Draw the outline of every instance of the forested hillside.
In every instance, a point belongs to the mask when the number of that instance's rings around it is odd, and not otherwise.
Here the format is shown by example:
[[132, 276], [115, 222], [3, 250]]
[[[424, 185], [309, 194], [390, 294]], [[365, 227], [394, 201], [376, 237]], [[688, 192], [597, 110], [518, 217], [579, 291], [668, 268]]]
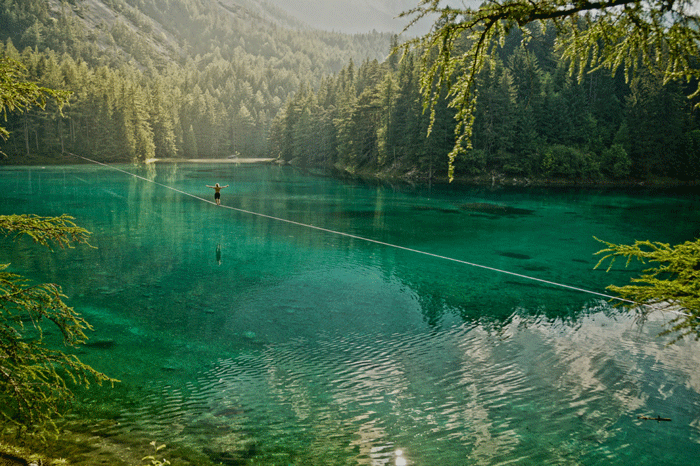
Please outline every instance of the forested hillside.
[[[693, 92], [693, 82], [686, 88], [676, 83], [662, 84], [660, 77], [641, 73], [628, 84], [621, 73], [614, 77], [606, 70], [585, 74], [581, 83], [569, 75], [566, 66], [554, 50], [555, 28], [550, 28], [546, 35], [535, 30], [527, 48], [520, 45], [520, 38], [512, 36], [480, 76], [471, 149], [455, 163], [457, 176], [512, 180], [553, 179], [592, 182], [666, 177], [692, 181], [700, 177], [700, 131], [695, 103], [686, 97]], [[329, 166], [355, 173], [382, 173], [388, 176], [405, 175], [446, 177], [448, 153], [454, 145], [454, 111], [442, 103], [436, 108], [436, 120], [431, 136], [426, 139], [430, 116], [423, 112], [419, 94], [419, 72], [417, 60], [409, 56], [399, 63], [395, 57], [384, 63], [368, 62], [356, 69], [351, 63], [335, 77], [324, 82], [318, 91], [307, 89], [295, 95], [275, 123], [272, 136], [273, 149], [284, 158], [301, 164]]]
[[[419, 59], [387, 55], [395, 42], [389, 34], [346, 35], [315, 30], [262, 0], [17, 0], [0, 1], [0, 53], [20, 60], [28, 68], [28, 78], [50, 87], [75, 92], [62, 114], [55, 109], [8, 115], [7, 127], [13, 135], [1, 148], [11, 162], [31, 162], [32, 158], [70, 151], [106, 161], [131, 161], [171, 157], [203, 158], [272, 156], [307, 166], [333, 167], [346, 172], [427, 178], [446, 174], [448, 153], [454, 145], [454, 111], [440, 102], [431, 136], [426, 139], [430, 118], [423, 110], [419, 93]], [[512, 35], [480, 77], [471, 149], [455, 163], [458, 176], [512, 179], [625, 180], [667, 177], [685, 180], [700, 178], [700, 131], [695, 103], [686, 98], [695, 83], [662, 85], [660, 77], [641, 73], [628, 82], [603, 70], [585, 74], [581, 83], [571, 77], [555, 48], [555, 27], [545, 34], [535, 31], [526, 48]]]
[[2, 0], [0, 11], [0, 37], [4, 43], [2, 52], [26, 64], [30, 78], [43, 85], [75, 92], [68, 107], [59, 112], [32, 112], [22, 115], [8, 115], [7, 127], [13, 135], [1, 148], [12, 160], [67, 151], [85, 153], [103, 160], [142, 160], [154, 157], [224, 157], [238, 152], [243, 156], [266, 155], [269, 124], [288, 97], [304, 83], [315, 87], [323, 77], [337, 72], [351, 60], [382, 59], [388, 55], [390, 35], [377, 33], [352, 36], [313, 30], [263, 1], [249, 0], [73, 0], [66, 2], [39, 0]]

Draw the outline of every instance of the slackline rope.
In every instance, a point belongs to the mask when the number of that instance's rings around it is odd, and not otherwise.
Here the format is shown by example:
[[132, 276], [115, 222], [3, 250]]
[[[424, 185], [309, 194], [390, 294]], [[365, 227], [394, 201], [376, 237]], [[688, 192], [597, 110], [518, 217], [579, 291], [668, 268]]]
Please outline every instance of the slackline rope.
[[[304, 223], [225, 205], [220, 205], [220, 207], [243, 213], [320, 231], [380, 245], [453, 262], [469, 266], [483, 269], [541, 283], [611, 299], [637, 305], [636, 302], [622, 298], [581, 288], [559, 283], [521, 274], [453, 258], [381, 241]], [[66, 152], [68, 154], [95, 164], [100, 165], [171, 190], [216, 206], [215, 202], [149, 179], [121, 169], [114, 166], [72, 153]]]

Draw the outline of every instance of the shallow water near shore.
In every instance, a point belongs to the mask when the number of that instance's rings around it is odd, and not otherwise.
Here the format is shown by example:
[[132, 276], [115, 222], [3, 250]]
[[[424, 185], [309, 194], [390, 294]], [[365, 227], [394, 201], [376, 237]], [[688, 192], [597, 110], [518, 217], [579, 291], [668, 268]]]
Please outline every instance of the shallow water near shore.
[[[70, 215], [92, 234], [90, 244], [51, 253], [26, 241], [2, 243], [3, 262], [11, 262], [11, 271], [62, 285], [67, 301], [95, 327], [81, 359], [122, 382], [113, 389], [94, 388], [80, 393], [76, 412], [110, 438], [141, 438], [167, 444], [174, 465], [182, 451], [196, 451], [197, 464], [392, 465], [483, 464], [692, 465], [700, 455], [700, 343], [685, 341], [667, 347], [668, 338], [657, 337], [667, 316], [655, 315], [643, 324], [599, 296], [609, 284], [625, 285], [639, 268], [594, 269], [602, 245], [592, 237], [622, 244], [647, 239], [674, 244], [695, 238], [700, 228], [700, 196], [684, 189], [639, 190], [424, 187], [377, 185], [311, 176], [288, 167], [176, 164], [117, 167], [143, 178], [99, 166], [0, 168], [0, 214]], [[223, 184], [221, 208], [199, 199], [213, 200], [213, 191], [205, 185]], [[579, 291], [527, 279], [527, 276], [574, 287]], [[639, 416], [670, 418], [670, 422], [643, 421]]]

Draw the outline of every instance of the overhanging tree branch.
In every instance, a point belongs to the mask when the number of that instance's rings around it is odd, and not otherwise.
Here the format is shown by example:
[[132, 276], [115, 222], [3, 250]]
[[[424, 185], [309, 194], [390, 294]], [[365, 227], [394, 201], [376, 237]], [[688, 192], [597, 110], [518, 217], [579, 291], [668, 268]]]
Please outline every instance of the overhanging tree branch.
[[692, 64], [690, 57], [697, 56], [700, 39], [700, 24], [696, 15], [692, 13], [690, 0], [531, 0], [487, 1], [477, 9], [442, 6], [442, 0], [424, 0], [401, 16], [411, 18], [407, 29], [422, 18], [437, 16], [428, 35], [407, 41], [400, 47], [406, 52], [416, 48], [422, 55], [421, 91], [425, 110], [429, 110], [431, 118], [430, 133], [435, 119], [435, 107], [442, 90], [446, 88], [450, 106], [457, 109], [455, 130], [456, 143], [449, 155], [449, 177], [453, 177], [455, 157], [470, 147], [471, 131], [476, 100], [475, 80], [491, 56], [493, 45], [502, 44], [512, 29], [517, 28], [522, 32], [524, 41], [530, 40], [528, 28], [537, 23], [543, 30], [552, 23], [559, 30], [558, 47], [563, 57], [569, 61], [569, 71], [581, 80], [588, 71], [605, 68], [614, 73], [622, 67], [627, 80], [641, 66], [662, 74], [665, 83], [672, 80], [699, 81], [698, 88], [690, 97], [700, 95], [700, 70]]

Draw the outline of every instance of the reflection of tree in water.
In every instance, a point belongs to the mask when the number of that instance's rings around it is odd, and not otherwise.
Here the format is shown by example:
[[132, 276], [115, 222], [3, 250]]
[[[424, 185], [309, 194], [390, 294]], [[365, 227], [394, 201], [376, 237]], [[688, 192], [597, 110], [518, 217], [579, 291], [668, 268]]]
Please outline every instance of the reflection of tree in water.
[[573, 321], [587, 314], [586, 308], [592, 303], [599, 303], [601, 299], [571, 290], [556, 288], [541, 283], [519, 280], [492, 272], [466, 274], [466, 278], [460, 282], [447, 281], [434, 275], [427, 276], [405, 268], [404, 273], [398, 272], [392, 275], [415, 292], [425, 321], [431, 328], [438, 328], [444, 320], [456, 317], [462, 322], [477, 324], [496, 329], [508, 323], [514, 315], [537, 317], [541, 316], [549, 320], [560, 320]]

